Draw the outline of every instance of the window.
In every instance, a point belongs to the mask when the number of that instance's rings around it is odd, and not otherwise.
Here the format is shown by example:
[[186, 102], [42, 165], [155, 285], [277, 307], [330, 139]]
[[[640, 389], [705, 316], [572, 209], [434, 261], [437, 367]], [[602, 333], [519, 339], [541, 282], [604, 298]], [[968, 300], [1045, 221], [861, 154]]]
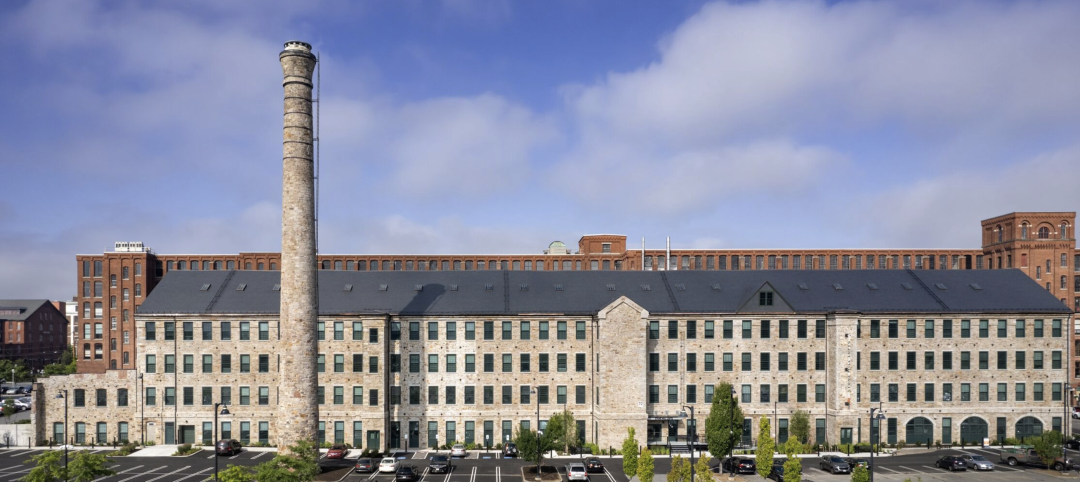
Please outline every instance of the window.
[[259, 322], [258, 325], [259, 332], [258, 336], [259, 336], [258, 340], [264, 341], [269, 340], [269, 322]]
[[898, 338], [898, 320], [888, 320], [888, 338]]
[[730, 320], [724, 320], [723, 323], [723, 339], [733, 339], [733, 322]]
[[723, 371], [728, 372], [733, 371], [733, 353], [723, 353]]
[[797, 320], [797, 338], [802, 339], [807, 338], [807, 320]]
[[942, 338], [952, 338], [952, 320], [942, 320]]
[[240, 322], [239, 327], [239, 339], [242, 341], [250, 340], [250, 322]]
[[213, 341], [213, 327], [212, 322], [203, 322], [201, 325], [201, 336], [203, 341]]
[[870, 320], [870, 338], [880, 338], [880, 320]]
[[815, 384], [815, 403], [824, 403], [826, 394], [825, 389], [825, 384]]
[[715, 325], [715, 321], [705, 321], [704, 332], [704, 339], [713, 339], [714, 337]]
[[713, 353], [704, 353], [704, 370], [707, 372], [715, 371], [715, 361]]
[[193, 340], [194, 322], [183, 322], [182, 325], [183, 331], [182, 336], [184, 341], [189, 341]]
[[[760, 353], [759, 360], [759, 369], [762, 371], [771, 371], [771, 366], [770, 353]], [[687, 371], [695, 371], [690, 369], [690, 365], [692, 358], [690, 357], [694, 354], [688, 354], [687, 362], [688, 364]], [[696, 369], [696, 358], [697, 357], [693, 358], [694, 362], [694, 366]]]
[[220, 331], [219, 335], [221, 341], [231, 340], [231, 322], [227, 321], [222, 321], [220, 324]]
[[782, 352], [778, 354], [778, 371], [788, 371], [788, 352]]
[[686, 320], [686, 339], [696, 339], [697, 329], [696, 320]]
[[961, 338], [970, 338], [971, 334], [970, 328], [971, 324], [970, 320], [961, 320]]
[[759, 306], [773, 306], [773, 292], [759, 292]]
[[779, 333], [778, 338], [785, 339], [789, 338], [789, 320], [779, 320]]

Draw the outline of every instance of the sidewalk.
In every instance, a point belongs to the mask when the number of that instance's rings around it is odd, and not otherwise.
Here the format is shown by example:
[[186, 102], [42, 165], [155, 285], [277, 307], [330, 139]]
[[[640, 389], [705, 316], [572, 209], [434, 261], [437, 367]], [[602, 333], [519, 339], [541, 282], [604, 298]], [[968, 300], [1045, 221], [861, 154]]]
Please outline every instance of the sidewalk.
[[[145, 447], [127, 456], [130, 457], [166, 457], [171, 456], [176, 452], [179, 445], [154, 445]], [[270, 447], [243, 447], [242, 451], [249, 452], [276, 452], [278, 448]], [[214, 448], [210, 446], [199, 446], [205, 453], [209, 454]]]

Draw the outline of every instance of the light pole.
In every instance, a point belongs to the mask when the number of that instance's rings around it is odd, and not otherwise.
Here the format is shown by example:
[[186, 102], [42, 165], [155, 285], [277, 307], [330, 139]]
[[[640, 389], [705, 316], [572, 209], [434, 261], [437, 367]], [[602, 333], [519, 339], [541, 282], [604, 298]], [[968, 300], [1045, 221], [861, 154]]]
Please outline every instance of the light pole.
[[[64, 437], [68, 439], [68, 390], [65, 389], [56, 395], [56, 399], [64, 399], [64, 416], [65, 420], [64, 425]], [[68, 459], [68, 446], [65, 439], [64, 443], [64, 460], [65, 474], [67, 473]], [[65, 476], [65, 481], [67, 480]]]
[[[779, 400], [778, 398], [774, 400], [774, 416], [773, 425], [772, 429], [777, 431], [773, 433], [774, 441], [775, 441], [778, 434], [778, 420], [777, 405]], [[774, 447], [778, 447], [777, 446], [774, 442]], [[775, 448], [774, 450], [774, 456], [776, 453]]]
[[[693, 431], [688, 430], [688, 436], [690, 444], [690, 461], [691, 477], [690, 482], [694, 482], [695, 477], [694, 454], [694, 440], [696, 436], [696, 420], [694, 414], [694, 406], [683, 406], [684, 409], [690, 409], [690, 423], [693, 427]], [[684, 410], [681, 415], [685, 418], [686, 414]]]
[[1069, 405], [1073, 398], [1073, 393], [1076, 387], [1068, 386], [1066, 396], [1062, 397], [1064, 401], [1061, 438], [1062, 442], [1062, 460], [1067, 463], [1067, 453], [1064, 442], [1066, 439], [1065, 433], [1070, 422], [1069, 409]]
[[[218, 416], [219, 414], [218, 407], [221, 406], [220, 415], [225, 416], [230, 415], [227, 406], [220, 403], [214, 403], [214, 425], [213, 430], [214, 458], [215, 462], [214, 467], [214, 480], [218, 481], [218, 453], [217, 448], [218, 442], [217, 438], [218, 428]], [[232, 447], [230, 443], [230, 452]]]
[[[876, 419], [877, 423], [877, 430], [874, 431], [875, 438], [874, 443], [871, 449], [870, 472], [869, 477], [871, 482], [873, 482], [874, 476], [874, 461], [873, 463], [874, 454], [879, 444], [881, 424], [882, 420], [886, 420], [886, 416], [881, 407], [881, 402], [879, 402], [879, 408], [870, 407], [871, 428], [873, 431], [873, 424]], [[875, 410], [877, 414], [875, 419]]]
[[534, 387], [530, 389], [530, 393], [536, 401], [536, 413], [537, 419], [536, 440], [537, 460], [535, 476], [534, 480], [541, 481], [540, 468], [541, 457], [540, 450], [541, 445], [540, 440], [540, 422], [539, 405], [538, 390]]
[[140, 400], [140, 429], [142, 445], [144, 448], [146, 444], [145, 435], [145, 399], [144, 401], [145, 393], [143, 387], [144, 380], [143, 373], [139, 372], [137, 379], [139, 387], [139, 391], [138, 395]]
[[[730, 443], [729, 448], [729, 461], [733, 456], [733, 451], [735, 443], [733, 429], [735, 421], [735, 411], [737, 398], [737, 393], [734, 387], [731, 388], [731, 404], [730, 408], [731, 412], [731, 424], [729, 427], [729, 439]], [[734, 472], [729, 470], [729, 480], [734, 479]]]

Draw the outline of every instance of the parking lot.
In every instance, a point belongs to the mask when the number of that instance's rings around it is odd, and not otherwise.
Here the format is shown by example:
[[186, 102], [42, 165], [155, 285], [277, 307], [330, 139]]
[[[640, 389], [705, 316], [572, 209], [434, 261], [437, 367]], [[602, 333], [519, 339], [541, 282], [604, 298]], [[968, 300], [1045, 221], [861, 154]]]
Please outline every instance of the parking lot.
[[[1004, 482], [1061, 479], [1031, 467], [1010, 467], [999, 464], [997, 449], [977, 449], [916, 452], [896, 457], [879, 457], [874, 460], [876, 480], [900, 482], [908, 478], [925, 482], [967, 480], [982, 482]], [[113, 467], [119, 474], [97, 480], [107, 482], [158, 482], [203, 481], [213, 473], [214, 457], [208, 450], [188, 457], [115, 457]], [[448, 474], [428, 474], [427, 469], [427, 452], [397, 453], [400, 463], [413, 465], [421, 475], [422, 482], [516, 482], [521, 480], [520, 469], [528, 463], [515, 459], [484, 458], [480, 453], [471, 452], [466, 459], [453, 459], [453, 470]], [[939, 456], [962, 453], [982, 455], [996, 464], [995, 472], [950, 472], [933, 466]], [[13, 481], [26, 475], [32, 467], [22, 462], [41, 450], [5, 449], [0, 451], [0, 482]], [[810, 482], [849, 482], [851, 477], [846, 474], [832, 475], [818, 469], [818, 458], [803, 459], [803, 480]], [[251, 466], [270, 460], [276, 453], [268, 451], [246, 451], [231, 457], [220, 457], [219, 468], [224, 469], [230, 464]], [[601, 457], [606, 472], [589, 474], [592, 482], [628, 482], [623, 472], [620, 458]], [[373, 482], [392, 482], [392, 474], [363, 474], [349, 473], [339, 480]], [[662, 481], [670, 468], [670, 458], [656, 458], [656, 481]], [[574, 458], [545, 459], [545, 465], [554, 466], [563, 474], [565, 464], [580, 459]], [[355, 452], [339, 465], [351, 466], [360, 454]], [[726, 480], [726, 476], [713, 472], [719, 482]], [[763, 480], [756, 476], [744, 476], [742, 480]], [[113, 449], [103, 449], [94, 452], [107, 453]], [[1070, 451], [1070, 457], [1080, 457], [1077, 453]], [[338, 465], [333, 461], [324, 461], [328, 465]]]

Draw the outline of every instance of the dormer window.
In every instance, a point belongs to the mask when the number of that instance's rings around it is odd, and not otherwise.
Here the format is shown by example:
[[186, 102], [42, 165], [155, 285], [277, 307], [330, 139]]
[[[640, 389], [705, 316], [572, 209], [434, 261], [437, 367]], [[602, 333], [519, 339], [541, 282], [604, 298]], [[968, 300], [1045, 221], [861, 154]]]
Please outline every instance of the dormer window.
[[759, 292], [759, 306], [773, 306], [773, 292]]

